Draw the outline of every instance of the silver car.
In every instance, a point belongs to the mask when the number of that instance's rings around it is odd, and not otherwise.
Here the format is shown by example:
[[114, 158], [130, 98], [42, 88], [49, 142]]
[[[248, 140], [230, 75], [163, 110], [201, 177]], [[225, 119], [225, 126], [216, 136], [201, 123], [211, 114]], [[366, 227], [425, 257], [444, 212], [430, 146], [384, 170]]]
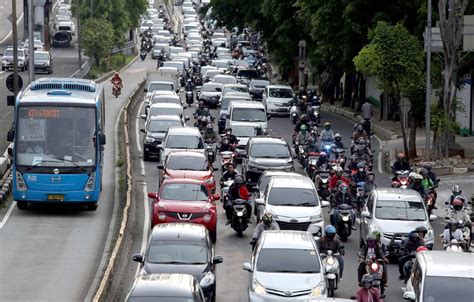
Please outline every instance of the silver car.
[[[434, 236], [432, 227], [423, 201], [421, 197], [416, 191], [408, 189], [390, 188], [378, 188], [371, 192], [368, 197], [361, 215], [360, 230], [360, 245], [362, 246], [365, 242], [367, 235], [377, 230], [382, 233], [382, 242], [387, 246], [391, 256], [394, 258], [400, 257], [400, 249], [401, 243], [404, 238], [408, 238], [409, 233], [419, 226], [424, 226], [428, 231], [425, 237], [425, 243], [428, 248], [433, 248]], [[431, 219], [436, 219], [435, 215], [432, 215]]]
[[316, 244], [311, 233], [307, 232], [297, 231], [264, 231], [261, 235], [259, 240], [254, 250], [251, 263], [243, 263], [242, 268], [250, 272], [249, 285], [249, 301], [253, 302], [276, 301], [308, 301], [317, 298], [326, 298], [326, 287], [324, 274], [320, 257]]
[[51, 55], [49, 51], [38, 51], [40, 50], [34, 52], [34, 62], [35, 72], [44, 72], [50, 75], [53, 71], [53, 60]]

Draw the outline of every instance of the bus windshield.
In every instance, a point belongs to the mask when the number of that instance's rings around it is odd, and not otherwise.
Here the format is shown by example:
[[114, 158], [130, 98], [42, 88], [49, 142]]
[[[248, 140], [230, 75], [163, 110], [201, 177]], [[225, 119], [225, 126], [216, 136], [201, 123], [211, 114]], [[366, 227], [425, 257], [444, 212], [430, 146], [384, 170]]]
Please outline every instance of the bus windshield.
[[16, 164], [22, 166], [35, 167], [70, 167], [79, 166], [83, 167], [94, 166], [96, 162], [96, 145], [95, 141], [96, 125], [96, 109], [91, 107], [87, 108], [83, 107], [73, 107], [63, 106], [59, 107], [49, 106], [37, 106], [29, 107], [19, 107], [18, 112], [16, 143]]

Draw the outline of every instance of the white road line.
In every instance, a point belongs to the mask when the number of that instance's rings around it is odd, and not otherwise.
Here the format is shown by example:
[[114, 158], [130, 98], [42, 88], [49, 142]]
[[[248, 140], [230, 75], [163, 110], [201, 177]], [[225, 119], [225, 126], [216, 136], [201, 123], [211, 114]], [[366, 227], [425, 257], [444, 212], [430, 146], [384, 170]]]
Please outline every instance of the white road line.
[[[0, 41], [0, 44], [4, 42], [11, 36], [12, 32], [11, 30], [5, 37], [4, 39]], [[17, 26], [23, 17], [23, 12], [17, 20]]]
[[383, 174], [382, 163], [382, 146], [383, 142], [377, 137], [379, 136], [374, 135], [374, 136], [377, 140], [379, 142], [379, 146], [378, 161], [378, 170], [380, 174]]
[[0, 223], [0, 230], [3, 229], [3, 228], [7, 222], [9, 218], [16, 206], [16, 201], [13, 201], [8, 210], [6, 214]]
[[2, 119], [5, 119], [11, 112], [11, 110], [9, 110], [4, 114], [2, 115]]
[[140, 133], [139, 122], [141, 118], [140, 117], [141, 113], [143, 108], [144, 102], [142, 102], [138, 110], [138, 115], [136, 119], [136, 145], [139, 152], [140, 154], [142, 151], [142, 147], [140, 141]]

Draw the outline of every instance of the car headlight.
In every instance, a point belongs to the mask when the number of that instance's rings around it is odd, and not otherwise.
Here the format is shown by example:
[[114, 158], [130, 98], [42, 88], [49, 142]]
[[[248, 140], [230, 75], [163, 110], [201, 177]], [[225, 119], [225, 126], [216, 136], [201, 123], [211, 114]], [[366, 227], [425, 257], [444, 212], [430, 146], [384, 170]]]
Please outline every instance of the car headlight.
[[146, 136], [145, 138], [146, 142], [153, 142], [156, 140], [152, 137]]
[[93, 191], [95, 187], [95, 180], [96, 174], [94, 171], [89, 177], [89, 178], [84, 188], [84, 191], [89, 192]]
[[322, 215], [320, 214], [318, 215], [316, 215], [310, 216], [309, 220], [312, 222], [319, 222], [323, 220]]
[[215, 282], [215, 275], [210, 271], [206, 273], [202, 279], [201, 278], [200, 284], [202, 288], [208, 287], [214, 284]]
[[211, 219], [211, 215], [209, 214], [205, 214], [203, 217], [203, 221], [205, 222], [209, 222]]
[[315, 288], [313, 288], [310, 294], [310, 296], [318, 297], [324, 295], [325, 293], [326, 286], [325, 286], [324, 282], [320, 282]]
[[254, 280], [253, 283], [253, 291], [257, 294], [262, 295], [266, 295], [267, 293], [266, 289], [259, 283], [257, 282], [259, 281]]
[[207, 178], [204, 180], [207, 185], [208, 183], [208, 185], [213, 183], [214, 181], [214, 177], [210, 176], [212, 177]]
[[159, 213], [158, 215], [158, 219], [161, 220], [165, 220], [166, 216], [164, 213]]

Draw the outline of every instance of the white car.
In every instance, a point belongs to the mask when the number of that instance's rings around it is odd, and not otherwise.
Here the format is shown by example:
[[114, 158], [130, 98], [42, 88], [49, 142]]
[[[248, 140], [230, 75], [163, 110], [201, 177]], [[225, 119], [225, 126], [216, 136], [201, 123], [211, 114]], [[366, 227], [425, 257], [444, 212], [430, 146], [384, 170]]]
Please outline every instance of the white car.
[[268, 85], [265, 89], [263, 93], [262, 102], [266, 107], [268, 114], [275, 115], [285, 115], [289, 114], [290, 109], [294, 96], [294, 92], [290, 86], [280, 85]]
[[[8, 47], [5, 51], [2, 58], [2, 71], [8, 70], [9, 69], [13, 69], [13, 47]], [[20, 48], [18, 48], [18, 62], [17, 66], [20, 71], [25, 71], [28, 67], [28, 59], [27, 54], [24, 49]]]
[[321, 237], [324, 226], [324, 222], [322, 212], [322, 207], [330, 206], [327, 201], [320, 201], [314, 184], [309, 177], [302, 175], [301, 176], [281, 177], [271, 179], [263, 198], [254, 199], [257, 206], [257, 220], [260, 221], [263, 214], [264, 210], [270, 210], [274, 214], [274, 218], [281, 229], [288, 230], [292, 230], [307, 231], [317, 237]]

